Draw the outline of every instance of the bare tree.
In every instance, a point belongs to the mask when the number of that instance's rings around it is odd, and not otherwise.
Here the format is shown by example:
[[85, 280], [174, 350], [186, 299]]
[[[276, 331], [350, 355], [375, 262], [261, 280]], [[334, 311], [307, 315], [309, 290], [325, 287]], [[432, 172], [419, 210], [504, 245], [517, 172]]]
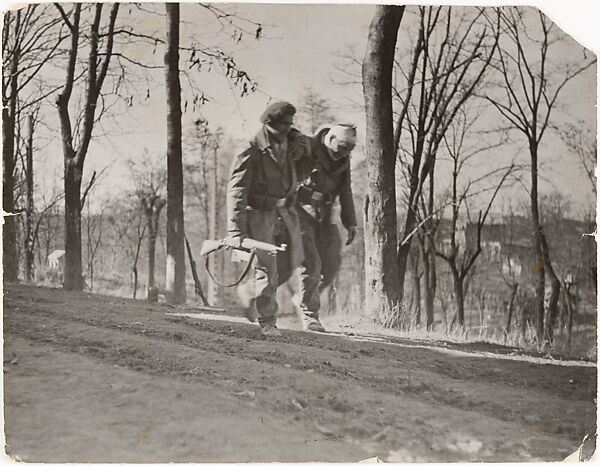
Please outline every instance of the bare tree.
[[[406, 209], [403, 231], [397, 253], [399, 289], [402, 300], [405, 273], [413, 236], [420, 228], [424, 236], [420, 245], [425, 282], [425, 302], [429, 329], [433, 324], [433, 304], [436, 280], [434, 252], [431, 239], [436, 232], [431, 218], [435, 215], [434, 200], [435, 194], [434, 177], [437, 154], [445, 134], [458, 113], [469, 99], [473, 98], [483, 79], [498, 43], [498, 34], [491, 33], [483, 24], [483, 10], [468, 10], [458, 16], [451, 7], [418, 7], [419, 29], [416, 41], [408, 57], [409, 64], [398, 63], [393, 95], [398, 107], [394, 136], [394, 143], [406, 188], [403, 199]], [[426, 198], [423, 191], [427, 181], [429, 185]], [[419, 220], [419, 200], [422, 212]]]
[[516, 300], [520, 285], [522, 270], [522, 265], [517, 256], [513, 253], [514, 243], [514, 222], [515, 216], [512, 204], [509, 209], [508, 215], [504, 215], [504, 222], [506, 226], [502, 239], [502, 247], [500, 267], [500, 272], [503, 280], [509, 288], [510, 292], [507, 313], [507, 320], [505, 330], [507, 335], [510, 333], [513, 320]]
[[[134, 278], [137, 278], [137, 261], [140, 245], [143, 237], [147, 237], [148, 271], [146, 287], [146, 298], [151, 301], [155, 301], [158, 297], [158, 291], [155, 280], [155, 271], [156, 243], [159, 233], [160, 215], [167, 202], [165, 198], [166, 180], [167, 176], [162, 164], [157, 164], [149, 154], [145, 153], [140, 156], [128, 161], [130, 172], [135, 188], [135, 194], [136, 201], [132, 200], [133, 210], [143, 214], [144, 222], [135, 221], [135, 231], [128, 230], [122, 234], [129, 237], [130, 255], [133, 260]], [[137, 219], [137, 215], [131, 215]], [[131, 248], [134, 243], [135, 247]]]
[[[26, 7], [4, 12], [2, 43], [3, 66], [2, 81], [2, 137], [3, 147], [2, 151], [3, 161], [3, 210], [8, 214], [4, 217], [3, 236], [3, 261], [4, 281], [15, 281], [18, 277], [17, 235], [14, 217], [16, 211], [14, 194], [16, 161], [15, 138], [15, 128], [21, 114], [48, 94], [33, 96], [27, 90], [46, 64], [59, 54], [58, 48], [64, 37], [60, 28], [60, 19], [50, 13], [51, 6], [31, 4]], [[27, 94], [26, 99], [22, 94]]]
[[63, 241], [60, 237], [61, 228], [60, 223], [61, 215], [59, 205], [63, 198], [64, 192], [60, 189], [54, 189], [48, 198], [45, 194], [41, 196], [41, 200], [40, 204], [44, 206], [37, 215], [36, 225], [35, 225], [32, 245], [38, 249], [38, 263], [41, 267], [47, 265], [49, 255], [54, 247], [59, 244], [62, 246]]
[[424, 298], [426, 321], [426, 329], [430, 330], [434, 330], [434, 303], [437, 287], [437, 270], [433, 240], [437, 223], [433, 222], [429, 219], [422, 225], [422, 231], [417, 232], [416, 236], [419, 253], [419, 261], [423, 269], [420, 273]]
[[180, 6], [176, 3], [165, 4], [166, 14], [166, 44], [164, 60], [167, 95], [167, 256], [165, 289], [168, 302], [175, 304], [185, 303], [186, 299], [185, 276], [184, 221], [183, 206], [182, 134], [181, 123], [181, 91], [179, 75], [179, 26]]
[[[223, 133], [221, 128], [213, 130], [206, 119], [201, 117], [194, 120], [194, 125], [186, 135], [186, 144], [194, 156], [188, 158], [189, 162], [184, 165], [184, 172], [187, 193], [192, 194], [193, 202], [198, 204], [199, 209], [204, 218], [204, 225], [207, 229], [203, 234], [210, 235], [208, 230], [211, 223], [212, 201], [212, 190], [216, 182], [217, 189], [224, 181], [218, 157]], [[224, 207], [223, 197], [220, 192], [216, 194], [215, 212]]]
[[398, 292], [398, 267], [396, 259], [397, 241], [396, 223], [395, 155], [393, 135], [392, 92], [392, 75], [398, 30], [405, 10], [405, 6], [377, 6], [374, 16], [370, 23], [368, 41], [362, 69], [367, 128], [366, 151], [367, 158], [368, 192], [365, 200], [364, 215], [365, 234], [366, 310], [368, 314], [388, 325], [396, 324], [400, 315], [399, 308], [401, 296]]
[[[97, 103], [106, 77], [112, 55], [114, 39], [113, 33], [120, 3], [112, 4], [105, 32], [101, 31], [103, 3], [95, 3], [93, 7], [93, 14], [89, 31], [89, 54], [84, 66], [87, 70], [85, 94], [83, 108], [83, 117], [79, 128], [79, 117], [73, 123], [69, 106], [72, 96], [79, 51], [83, 36], [87, 36], [81, 20], [83, 4], [75, 4], [68, 15], [59, 4], [55, 4], [70, 32], [70, 43], [64, 88], [56, 100], [60, 123], [64, 162], [65, 218], [65, 257], [64, 288], [78, 290], [83, 289], [81, 238], [81, 213], [85, 200], [85, 192], [82, 198], [81, 188], [84, 165], [96, 120]], [[104, 40], [104, 47], [101, 51], [101, 35]]]
[[[548, 244], [540, 218], [538, 198], [539, 167], [540, 145], [549, 126], [552, 112], [557, 105], [559, 95], [568, 83], [594, 64], [597, 60], [584, 58], [577, 63], [562, 64], [560, 69], [552, 69], [552, 47], [564, 39], [564, 35], [558, 32], [550, 20], [540, 11], [534, 12], [515, 7], [501, 9], [501, 26], [493, 26], [502, 31], [503, 42], [499, 49], [498, 58], [493, 64], [500, 77], [500, 92], [496, 95], [485, 95], [486, 99], [493, 104], [502, 117], [508, 122], [511, 127], [524, 135], [527, 141], [531, 165], [530, 202], [534, 244], [537, 258], [536, 275], [536, 329], [540, 341], [544, 336], [544, 310], [545, 281], [546, 275], [550, 278], [551, 292], [548, 307], [548, 320], [545, 331], [547, 341], [553, 341], [553, 330], [557, 314], [561, 284], [552, 263]], [[528, 25], [535, 19], [533, 15], [537, 15], [537, 26]]]
[[586, 128], [585, 122], [580, 121], [578, 125], [568, 124], [561, 132], [561, 137], [571, 151], [577, 155], [582, 166], [589, 181], [595, 195], [597, 191], [597, 182], [595, 174], [595, 169], [597, 161], [597, 146], [595, 133]]
[[[477, 119], [478, 114], [474, 116], [472, 121], [468, 121], [466, 111], [462, 111], [452, 126], [453, 131], [449, 137], [444, 137], [445, 146], [452, 162], [452, 171], [451, 192], [449, 201], [451, 212], [450, 245], [446, 250], [436, 247], [435, 253], [448, 264], [452, 275], [456, 317], [459, 325], [464, 328], [465, 290], [465, 281], [482, 250], [481, 233], [497, 195], [507, 179], [515, 171], [516, 167], [513, 163], [507, 168], [494, 170], [474, 180], [469, 180], [461, 190], [460, 184], [466, 162], [473, 157], [482, 153], [491, 147], [475, 145], [475, 149], [467, 147], [467, 136], [471, 129], [472, 122]], [[465, 216], [460, 209], [466, 210], [466, 221], [475, 225], [475, 237], [472, 245], [467, 237], [462, 245], [458, 239], [459, 223], [462, 217], [464, 222]], [[479, 200], [485, 191], [492, 191], [492, 195], [485, 206], [479, 209], [476, 220], [471, 222], [468, 198], [476, 196]], [[481, 183], [488, 180], [494, 175], [503, 171], [502, 176], [499, 181], [478, 189]], [[475, 194], [472, 189], [477, 189]]]
[[139, 278], [138, 265], [142, 242], [144, 238], [146, 229], [146, 224], [142, 221], [142, 217], [139, 215], [135, 215], [134, 218], [135, 222], [134, 223], [135, 228], [134, 232], [135, 236], [134, 237], [135, 241], [133, 242], [134, 246], [133, 253], [131, 254], [132, 266], [133, 281], [132, 288], [132, 298], [136, 300]]
[[[22, 170], [19, 176], [24, 178], [25, 194], [24, 208], [20, 210], [18, 199], [20, 195], [18, 187], [20, 183], [15, 184], [15, 207], [16, 211], [25, 213], [24, 240], [24, 253], [25, 257], [24, 264], [25, 279], [28, 283], [34, 280], [34, 264], [37, 234], [39, 226], [39, 219], [36, 225], [35, 217], [38, 215], [35, 210], [34, 189], [34, 127], [39, 124], [40, 104], [30, 108], [32, 112], [17, 121], [16, 155], [21, 159]], [[23, 119], [26, 121], [26, 134], [23, 139], [20, 135], [21, 131], [20, 126]], [[24, 154], [21, 154], [21, 148], [18, 142], [21, 138], [25, 147]], [[47, 208], [46, 206], [40, 215], [44, 215]]]
[[93, 292], [94, 288], [94, 278], [96, 261], [98, 253], [101, 247], [104, 231], [106, 203], [102, 205], [99, 212], [93, 214], [90, 210], [90, 205], [89, 201], [86, 205], [87, 213], [85, 220], [86, 244], [87, 271], [88, 287], [90, 292]]
[[131, 265], [132, 289], [132, 298], [136, 300], [139, 280], [139, 271], [138, 267], [140, 255], [144, 238], [146, 238], [146, 233], [149, 221], [141, 202], [139, 192], [135, 192], [123, 197], [121, 202], [116, 202], [112, 204], [111, 208], [115, 232], [120, 245], [122, 246]]

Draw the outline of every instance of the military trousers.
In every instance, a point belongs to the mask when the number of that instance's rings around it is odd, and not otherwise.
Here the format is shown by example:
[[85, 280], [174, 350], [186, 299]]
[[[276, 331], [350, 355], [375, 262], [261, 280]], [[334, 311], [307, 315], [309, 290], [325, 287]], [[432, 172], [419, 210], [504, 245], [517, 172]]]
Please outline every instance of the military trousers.
[[[260, 327], [270, 324], [276, 324], [277, 314], [279, 308], [276, 297], [277, 287], [289, 280], [294, 270], [293, 260], [288, 250], [274, 255], [261, 251], [256, 251], [252, 264], [250, 274], [238, 287], [236, 291], [243, 306], [250, 309], [250, 315], [257, 314]], [[273, 229], [253, 228], [251, 232], [251, 237], [257, 240], [279, 245], [283, 243], [290, 245], [289, 233], [281, 219], [277, 219]]]
[[304, 260], [299, 269], [299, 291], [293, 302], [298, 304], [302, 319], [318, 319], [320, 308], [320, 292], [333, 282], [339, 271], [341, 263], [341, 238], [337, 225], [326, 221], [318, 221], [299, 208], [300, 225], [304, 251]]

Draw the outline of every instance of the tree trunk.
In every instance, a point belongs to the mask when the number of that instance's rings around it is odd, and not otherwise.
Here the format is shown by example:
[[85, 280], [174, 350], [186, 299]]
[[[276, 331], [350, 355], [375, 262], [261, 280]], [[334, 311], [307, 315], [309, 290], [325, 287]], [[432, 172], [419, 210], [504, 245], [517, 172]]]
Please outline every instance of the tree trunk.
[[[418, 244], [418, 249], [414, 249], [410, 257], [412, 285], [412, 294], [411, 307], [413, 308], [414, 320], [414, 325], [419, 328], [421, 324], [421, 314], [422, 310], [421, 303], [421, 285], [422, 281], [420, 277], [424, 277], [427, 270], [425, 263], [423, 268], [425, 272], [421, 273], [420, 266], [420, 262], [422, 262], [422, 257], [421, 242], [419, 239]], [[425, 278], [425, 286], [427, 286], [427, 279]]]
[[464, 280], [456, 271], [452, 271], [453, 276], [454, 294], [456, 310], [456, 316], [460, 327], [464, 327], [465, 324], [464, 319]]
[[404, 11], [404, 7], [392, 6], [378, 6], [370, 25], [367, 48], [362, 67], [363, 87], [365, 102], [367, 130], [366, 150], [367, 156], [368, 189], [365, 201], [364, 217], [365, 233], [365, 249], [366, 313], [386, 325], [397, 326], [408, 323], [405, 315], [401, 323], [400, 307], [402, 299], [402, 294], [398, 286], [398, 269], [396, 260], [397, 244], [397, 233], [395, 171], [396, 159], [394, 150], [392, 100], [391, 92], [394, 56], [398, 30]]
[[137, 264], [138, 266], [139, 257], [143, 236], [143, 229], [142, 231], [142, 235], [138, 236], [138, 240], [134, 257], [133, 265], [132, 270], [134, 275], [133, 294], [133, 299], [136, 299], [138, 286], [138, 280], [139, 278], [138, 273], [138, 269]]
[[516, 283], [511, 285], [511, 294], [509, 304], [507, 322], [506, 326], [506, 330], [507, 334], [511, 332], [510, 331], [514, 309], [514, 303], [518, 289], [518, 283]]
[[[403, 244], [399, 245], [397, 256], [397, 267], [398, 281], [397, 286], [399, 290], [400, 301], [402, 301], [408, 260], [410, 249], [412, 242], [412, 236], [403, 240]], [[407, 215], [404, 230], [404, 234], [407, 235], [411, 233], [417, 225], [416, 216], [413, 208], [408, 207], [406, 215]], [[401, 236], [400, 240], [402, 240]]]
[[167, 94], [167, 227], [166, 295], [167, 301], [172, 304], [180, 304], [186, 302], [185, 271], [184, 227], [183, 194], [183, 187], [181, 109], [181, 95], [179, 73], [179, 22], [180, 8], [178, 3], [169, 3], [165, 5], [166, 11], [166, 47], [164, 59]]
[[[217, 203], [218, 175], [218, 170], [217, 147], [215, 146], [212, 152], [213, 157], [212, 164], [213, 162], [212, 178], [209, 183], [210, 198], [209, 213], [208, 235], [210, 239], [217, 239], [217, 211], [216, 207]], [[213, 307], [218, 305], [217, 283], [209, 279], [207, 293], [208, 301]], [[215, 254], [209, 255], [210, 269], [216, 273], [217, 262], [217, 258]]]
[[[14, 198], [15, 134], [16, 105], [18, 88], [17, 77], [19, 58], [19, 51], [17, 47], [13, 52], [10, 71], [13, 77], [10, 81], [9, 89], [5, 89], [3, 76], [3, 96], [9, 96], [8, 100], [3, 99], [2, 119], [3, 161], [3, 209], [5, 213], [10, 214], [15, 213]], [[7, 282], [16, 282], [18, 278], [18, 260], [16, 226], [15, 218], [11, 215], [6, 215], [4, 219], [3, 232], [3, 280]], [[18, 26], [21, 13], [17, 10], [17, 24]]]
[[544, 311], [545, 277], [543, 260], [541, 246], [541, 228], [539, 216], [538, 193], [538, 177], [537, 154], [537, 147], [534, 143], [530, 143], [531, 171], [531, 194], [530, 192], [533, 233], [532, 239], [534, 243], [535, 257], [535, 261], [533, 269], [535, 274], [535, 294], [534, 317], [538, 341], [542, 341], [544, 328]]
[[146, 291], [146, 299], [150, 302], [156, 302], [158, 299], [158, 290], [155, 284], [155, 261], [156, 239], [156, 231], [150, 229], [148, 240], [148, 273]]
[[134, 265], [133, 268], [134, 281], [133, 286], [133, 294], [132, 298], [135, 299], [136, 299], [137, 294], [138, 282], [138, 272], [137, 265]]
[[147, 293], [146, 300], [153, 302], [157, 301], [158, 297], [158, 291], [155, 284], [155, 261], [156, 241], [158, 233], [160, 214], [166, 202], [157, 195], [153, 195], [143, 200], [144, 210], [146, 216], [148, 233], [148, 270], [147, 285], [146, 289]]
[[33, 221], [34, 210], [33, 187], [34, 178], [33, 167], [33, 115], [28, 115], [28, 136], [26, 156], [26, 183], [27, 203], [26, 214], [25, 261], [25, 273], [26, 281], [31, 282], [34, 278], [34, 254]]
[[433, 253], [430, 256], [430, 271], [428, 300], [426, 301], [427, 323], [429, 329], [432, 330], [434, 329], [434, 304], [436, 295], [437, 285], [437, 272], [436, 259]]
[[567, 346], [569, 353], [571, 349], [572, 335], [572, 331], [574, 312], [574, 308], [572, 303], [571, 296], [570, 286], [566, 286], [564, 290], [565, 294], [565, 299], [567, 307], [568, 313], [568, 329]]
[[444, 297], [440, 297], [440, 306], [442, 311], [442, 315], [444, 326], [446, 333], [448, 333], [449, 329], [447, 319], [447, 302]]
[[156, 239], [156, 233], [151, 232], [148, 238], [148, 269], [147, 288], [149, 289], [155, 287], [155, 261]]
[[546, 325], [545, 334], [547, 340], [550, 344], [554, 338], [553, 334], [557, 316], [561, 285], [552, 265], [547, 241], [539, 217], [538, 192], [538, 170], [537, 166], [538, 154], [538, 144], [530, 140], [531, 171], [532, 181], [531, 201], [532, 219], [533, 224], [537, 258], [539, 271], [536, 286], [536, 303], [538, 318], [536, 324], [538, 339], [542, 338], [544, 330], [544, 306], [545, 284], [545, 272], [550, 277], [551, 293], [548, 306], [548, 321]]
[[[67, 290], [83, 290], [82, 266], [81, 235], [81, 186], [83, 166], [78, 163], [76, 157], [76, 151], [73, 145], [73, 138], [72, 127], [69, 114], [69, 103], [73, 87], [76, 62], [79, 45], [79, 24], [81, 8], [81, 3], [74, 7], [71, 30], [71, 43], [69, 52], [65, 85], [58, 97], [56, 103], [59, 116], [64, 164], [64, 191], [65, 195], [64, 240], [64, 247], [65, 251], [63, 273], [63, 288]], [[88, 87], [93, 84], [88, 83]]]
[[67, 290], [83, 290], [82, 262], [81, 223], [81, 193], [82, 171], [81, 167], [73, 162], [73, 158], [65, 156], [64, 177], [65, 207], [65, 236], [64, 240], [65, 246], [65, 255], [63, 288]]
[[93, 260], [90, 265], [89, 280], [89, 289], [90, 293], [93, 292], [94, 280], [94, 269]]
[[[552, 265], [549, 258], [545, 252], [544, 255], [544, 260], [545, 264], [549, 264], [545, 267], [550, 277], [551, 289], [551, 293], [548, 306], [548, 318], [546, 332], [546, 337], [548, 342], [551, 343], [554, 341], [554, 330], [556, 326], [561, 285]], [[543, 252], [547, 247], [545, 237], [543, 239]]]
[[415, 310], [415, 326], [420, 328], [421, 322], [421, 280], [417, 269], [413, 273], [413, 285], [415, 304], [416, 309]]
[[[437, 284], [435, 256], [432, 249], [423, 244], [419, 244], [423, 266], [423, 271], [424, 285], [423, 289], [424, 293], [424, 300], [426, 316], [426, 326], [427, 330], [434, 330], [434, 303]], [[428, 238], [424, 238], [424, 242], [428, 240]]]

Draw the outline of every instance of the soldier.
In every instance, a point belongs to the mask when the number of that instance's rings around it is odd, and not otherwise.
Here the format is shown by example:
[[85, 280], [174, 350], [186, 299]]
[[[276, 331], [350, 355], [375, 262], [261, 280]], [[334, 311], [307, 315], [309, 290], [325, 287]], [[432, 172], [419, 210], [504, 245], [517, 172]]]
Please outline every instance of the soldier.
[[301, 228], [305, 258], [300, 268], [300, 280], [299, 293], [293, 298], [300, 310], [303, 326], [306, 330], [325, 332], [319, 318], [320, 301], [319, 292], [332, 283], [339, 270], [341, 262], [341, 239], [337, 226], [332, 219], [332, 206], [339, 196], [342, 223], [347, 231], [347, 246], [354, 240], [356, 233], [356, 217], [351, 187], [350, 164], [349, 156], [356, 143], [356, 129], [351, 124], [322, 125], [311, 139], [311, 152], [310, 163], [306, 157], [298, 166], [300, 185], [298, 190], [297, 205]]
[[310, 148], [308, 139], [292, 127], [295, 108], [288, 102], [276, 102], [268, 107], [261, 116], [262, 128], [250, 142], [245, 150], [235, 158], [232, 165], [227, 195], [228, 245], [239, 247], [244, 237], [275, 244], [287, 243], [288, 249], [287, 254], [279, 254], [275, 257], [257, 250], [253, 265], [254, 276], [238, 287], [238, 295], [248, 310], [248, 318], [252, 320], [252, 312], [256, 310], [262, 334], [266, 336], [281, 336], [276, 324], [278, 307], [276, 296], [277, 286], [286, 281], [303, 260], [303, 252], [299, 221], [295, 206], [297, 184], [296, 161], [307, 155]]

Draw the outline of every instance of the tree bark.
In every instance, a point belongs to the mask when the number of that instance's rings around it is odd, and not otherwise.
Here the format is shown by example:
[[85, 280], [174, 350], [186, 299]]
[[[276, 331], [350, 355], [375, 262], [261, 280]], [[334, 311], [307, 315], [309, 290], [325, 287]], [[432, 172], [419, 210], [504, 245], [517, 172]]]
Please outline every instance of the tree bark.
[[81, 194], [82, 168], [70, 157], [65, 157], [64, 170], [65, 214], [65, 253], [64, 276], [63, 287], [67, 290], [82, 290], [84, 285], [82, 271], [81, 211]]
[[63, 288], [69, 290], [79, 290], [83, 289], [82, 268], [81, 235], [81, 210], [80, 199], [82, 172], [75, 159], [76, 154], [73, 145], [73, 139], [71, 123], [69, 113], [69, 103], [73, 87], [76, 62], [79, 44], [79, 26], [81, 6], [75, 4], [71, 32], [71, 41], [68, 60], [65, 85], [57, 100], [57, 106], [60, 122], [64, 164], [64, 182], [65, 204], [64, 231], [65, 259], [63, 277]]
[[461, 277], [458, 272], [459, 271], [452, 271], [454, 283], [454, 294], [456, 310], [456, 314], [458, 321], [459, 327], [464, 327], [464, 278]]
[[25, 251], [25, 275], [26, 281], [31, 282], [34, 278], [34, 243], [33, 220], [34, 210], [33, 187], [34, 183], [33, 162], [33, 129], [34, 125], [33, 118], [33, 114], [28, 115], [28, 136], [26, 156], [26, 189], [27, 197], [26, 220]]
[[370, 25], [367, 48], [362, 68], [363, 86], [364, 91], [367, 129], [366, 151], [367, 156], [368, 189], [365, 201], [364, 219], [365, 229], [366, 313], [386, 325], [397, 326], [401, 324], [400, 304], [402, 296], [398, 286], [398, 266], [396, 261], [397, 245], [396, 193], [395, 186], [395, 167], [396, 157], [394, 145], [394, 135], [392, 105], [392, 76], [397, 35], [405, 6], [378, 6]]
[[420, 328], [421, 322], [421, 278], [419, 272], [419, 261], [417, 256], [413, 263], [413, 274], [412, 272], [413, 280], [413, 292], [415, 303], [415, 326]]
[[567, 347], [569, 352], [571, 350], [572, 334], [573, 321], [574, 313], [574, 307], [571, 298], [571, 285], [566, 285], [564, 289], [566, 303], [569, 316], [568, 317], [568, 332]]
[[150, 233], [148, 240], [148, 273], [147, 288], [149, 289], [155, 287], [155, 261], [156, 239], [156, 234]]
[[[3, 88], [2, 133], [3, 147], [2, 151], [3, 159], [3, 212], [4, 221], [3, 230], [3, 280], [10, 282], [18, 281], [18, 261], [17, 244], [16, 223], [13, 215], [15, 210], [14, 199], [15, 140], [16, 106], [18, 90], [17, 78], [20, 54], [18, 46], [16, 47], [11, 58], [10, 71], [12, 77], [8, 86], [3, 75]], [[19, 9], [16, 13], [16, 30], [20, 27], [20, 13]]]
[[158, 196], [152, 196], [149, 198], [144, 200], [144, 208], [147, 220], [148, 236], [148, 266], [147, 289], [147, 299], [150, 301], [155, 301], [157, 297], [157, 292], [154, 291], [155, 286], [155, 260], [156, 242], [159, 224], [160, 214], [166, 202], [166, 201]]
[[134, 276], [133, 291], [132, 298], [135, 299], [136, 299], [137, 295], [138, 281], [138, 272], [137, 265], [134, 265], [132, 271]]
[[426, 266], [424, 260], [424, 267], [426, 267], [425, 294], [424, 303], [425, 301], [426, 321], [426, 327], [429, 331], [434, 329], [434, 303], [437, 285], [436, 282], [436, 267], [434, 255], [430, 255], [426, 258], [427, 264]]
[[[218, 160], [217, 155], [218, 147], [216, 144], [212, 151], [212, 179], [209, 186], [210, 201], [208, 231], [209, 229], [209, 239], [217, 239], [217, 231], [218, 227], [217, 222], [217, 211], [216, 207], [217, 203], [218, 179]], [[213, 280], [208, 280], [207, 293], [208, 302], [213, 306], [218, 306], [218, 292], [217, 285]], [[210, 267], [212, 271], [216, 271], [217, 265], [217, 258], [215, 254], [212, 254], [209, 259], [210, 263]]]
[[138, 236], [138, 240], [135, 253], [133, 262], [132, 271], [134, 275], [133, 292], [133, 299], [136, 299], [137, 295], [138, 283], [139, 279], [138, 268], [138, 264], [139, 258], [142, 242], [143, 236]]
[[427, 246], [426, 242], [430, 242], [431, 240], [428, 232], [418, 243], [421, 256], [421, 261], [423, 265], [423, 275], [424, 283], [423, 290], [426, 320], [426, 330], [434, 330], [434, 303], [437, 285], [436, 266], [434, 251], [433, 247]]
[[167, 301], [172, 304], [180, 304], [186, 302], [185, 271], [184, 227], [183, 194], [182, 143], [181, 114], [181, 92], [179, 74], [179, 24], [180, 8], [178, 3], [169, 3], [165, 5], [166, 11], [166, 47], [164, 59], [167, 94], [167, 245], [166, 282], [165, 288]]
[[545, 336], [550, 343], [553, 339], [553, 334], [558, 308], [558, 303], [561, 285], [550, 260], [547, 242], [540, 219], [539, 211], [538, 190], [538, 144], [534, 141], [530, 141], [531, 175], [531, 202], [532, 224], [534, 231], [534, 242], [536, 254], [536, 263], [534, 269], [536, 272], [536, 301], [535, 305], [536, 313], [536, 333], [540, 342], [544, 336], [545, 286], [546, 272], [549, 276], [551, 285], [551, 294], [548, 307], [548, 321], [546, 325]]
[[554, 270], [549, 257], [547, 241], [542, 230], [542, 251], [544, 259], [545, 268], [550, 277], [551, 291], [548, 306], [548, 318], [546, 332], [546, 338], [549, 343], [554, 342], [554, 332], [556, 325], [560, 295], [561, 283]]
[[515, 283], [511, 285], [511, 294], [509, 304], [507, 322], [506, 326], [506, 330], [507, 334], [510, 333], [511, 326], [513, 313], [514, 311], [514, 302], [517, 294], [518, 288], [518, 283]]
[[13, 102], [9, 101], [8, 105], [4, 103], [2, 124], [3, 130], [3, 206], [4, 215], [3, 236], [3, 279], [8, 282], [15, 282], [18, 278], [18, 260], [16, 238], [16, 226], [15, 219], [13, 215], [14, 211], [14, 133], [15, 127]]

